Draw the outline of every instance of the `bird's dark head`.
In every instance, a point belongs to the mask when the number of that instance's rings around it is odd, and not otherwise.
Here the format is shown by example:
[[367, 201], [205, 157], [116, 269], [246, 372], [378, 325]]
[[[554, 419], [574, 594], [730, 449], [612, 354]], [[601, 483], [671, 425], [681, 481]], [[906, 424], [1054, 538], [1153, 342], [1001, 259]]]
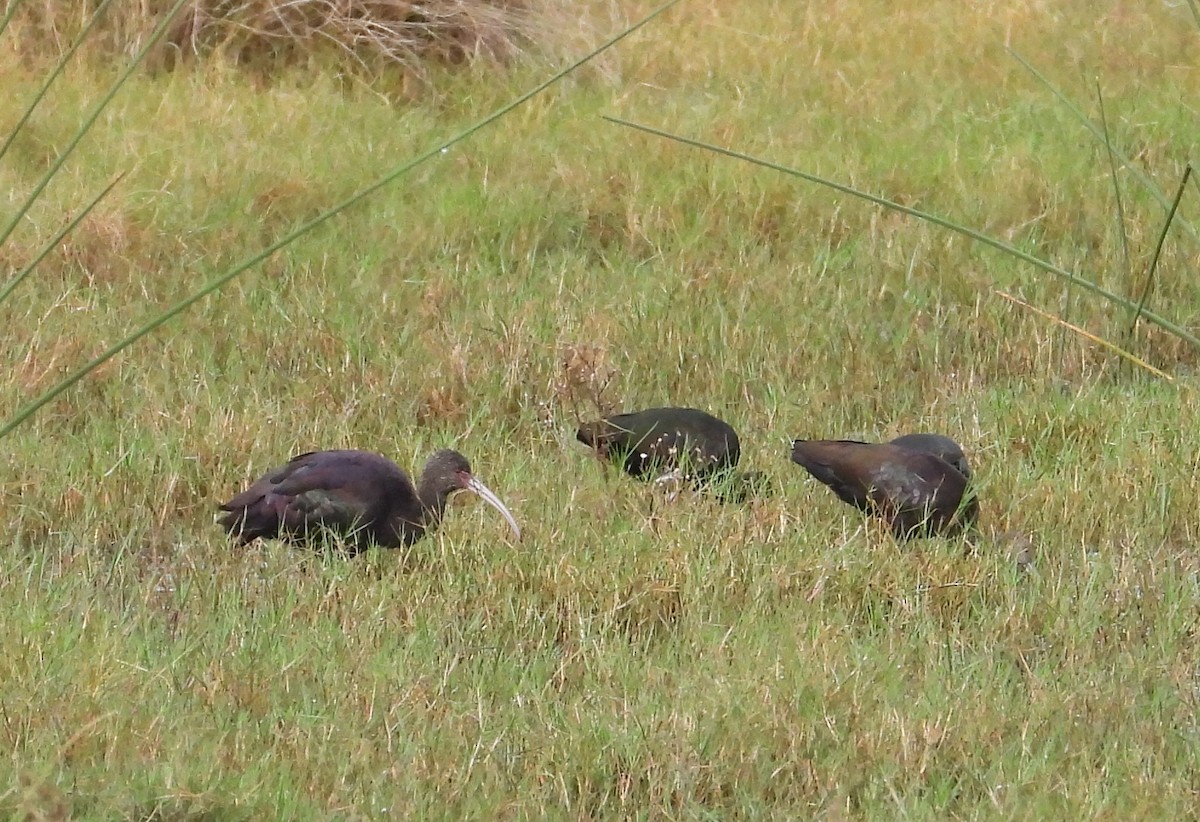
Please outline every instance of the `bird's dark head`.
[[795, 462], [803, 464], [803, 460], [807, 459], [810, 451], [820, 448], [823, 441], [819, 440], [810, 440], [797, 438], [792, 441], [792, 452], [791, 459]]
[[518, 540], [522, 537], [520, 528], [512, 514], [498, 497], [481, 481], [473, 475], [470, 463], [465, 456], [451, 449], [443, 449], [434, 453], [426, 463], [422, 477], [422, 488], [429, 487], [444, 500], [460, 491], [469, 491], [474, 493], [500, 512], [510, 526]]
[[613, 427], [607, 420], [598, 420], [582, 424], [577, 430], [576, 439], [587, 446], [602, 452], [606, 452], [614, 433]]
[[451, 449], [443, 449], [434, 453], [427, 461], [424, 469], [423, 478], [433, 479], [439, 491], [443, 493], [450, 494], [459, 490], [466, 490], [472, 477], [472, 471], [470, 463], [461, 453]]
[[966, 478], [971, 479], [972, 473], [962, 447], [952, 439], [944, 435], [929, 433], [916, 433], [900, 436], [891, 440], [891, 444], [931, 454], [950, 464]]

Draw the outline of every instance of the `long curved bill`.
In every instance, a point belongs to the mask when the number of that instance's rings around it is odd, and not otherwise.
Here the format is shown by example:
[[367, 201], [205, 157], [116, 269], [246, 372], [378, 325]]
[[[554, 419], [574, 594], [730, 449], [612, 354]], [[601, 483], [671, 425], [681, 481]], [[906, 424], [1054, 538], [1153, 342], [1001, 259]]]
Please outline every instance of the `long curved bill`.
[[519, 525], [509, 510], [493, 491], [478, 479], [472, 476], [466, 484], [466, 488], [476, 494], [493, 507], [505, 518], [514, 533], [517, 540], [521, 541], [521, 531]]

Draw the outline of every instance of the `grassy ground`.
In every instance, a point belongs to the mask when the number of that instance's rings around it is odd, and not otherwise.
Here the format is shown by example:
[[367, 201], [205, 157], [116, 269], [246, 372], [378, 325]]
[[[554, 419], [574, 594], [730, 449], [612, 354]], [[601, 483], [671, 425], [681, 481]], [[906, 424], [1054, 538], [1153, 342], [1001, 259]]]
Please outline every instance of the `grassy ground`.
[[[93, 375], [6, 440], [3, 503], [11, 547], [0, 556], [0, 713], [5, 813], [36, 818], [702, 817], [947, 818], [1184, 818], [1197, 803], [1200, 601], [1197, 352], [1154, 328], [1127, 337], [1128, 314], [963, 238], [779, 175], [599, 121], [607, 112], [744, 150], [950, 216], [1136, 296], [1163, 221], [1162, 208], [1121, 174], [1132, 264], [1124, 263], [1107, 155], [1005, 50], [1006, 45], [1033, 61], [1092, 114], [1099, 83], [1115, 142], [1168, 192], [1195, 154], [1196, 29], [1184, 7], [1115, 3], [754, 3], [683, 5], [608, 58], [303, 239]], [[0, 254], [12, 271], [115, 173], [129, 171], [116, 191], [1, 308], [10, 367], [0, 381], [5, 414], [141, 321], [343, 196], [531, 86], [545, 66], [441, 77], [420, 103], [390, 102], [388, 90], [295, 73], [265, 85], [232, 69], [202, 66], [133, 81]], [[213, 505], [289, 454], [314, 447], [367, 446], [413, 467], [444, 444], [462, 449], [526, 527], [523, 544], [482, 504], [455, 506], [442, 530], [410, 551], [343, 562], [267, 544], [233, 552], [212, 523]], [[964, 442], [977, 469], [986, 529], [1031, 533], [1037, 561], [1023, 574], [987, 539], [969, 556], [960, 540], [898, 545], [787, 461], [792, 436], [886, 438], [911, 430], [940, 430]], [[572, 438], [580, 417], [668, 402], [705, 406], [742, 432], [744, 464], [774, 476], [780, 495], [743, 508], [687, 496], [671, 504], [598, 464]], [[8, 209], [33, 185], [111, 77], [95, 65], [73, 70], [0, 165]], [[1197, 244], [1177, 225], [1167, 240], [1150, 306], [1189, 327], [1200, 303]], [[1127, 346], [1175, 379], [1162, 381], [997, 296], [1009, 291]], [[40, 78], [5, 50], [1, 120], [11, 123]], [[1198, 215], [1194, 187], [1180, 213]]]

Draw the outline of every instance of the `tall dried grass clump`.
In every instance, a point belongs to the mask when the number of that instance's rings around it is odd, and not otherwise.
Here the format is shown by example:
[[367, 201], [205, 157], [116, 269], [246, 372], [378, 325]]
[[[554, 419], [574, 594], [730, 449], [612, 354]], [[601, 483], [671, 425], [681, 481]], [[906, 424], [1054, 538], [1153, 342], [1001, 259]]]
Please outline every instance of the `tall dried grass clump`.
[[[503, 64], [524, 53], [562, 50], [564, 36], [579, 37], [588, 17], [583, 5], [566, 0], [285, 0], [189, 0], [177, 14], [151, 61], [157, 68], [169, 68], [184, 60], [220, 54], [240, 64], [264, 68], [291, 64], [331, 53], [369, 71], [393, 65], [422, 76], [428, 65], [454, 65], [480, 60]], [[26, 55], [64, 48], [98, 4], [92, 0], [81, 2], [23, 3], [13, 22]], [[161, 0], [138, 3], [116, 3], [106, 12], [104, 21], [89, 42], [91, 48], [110, 53], [134, 53], [174, 4]]]

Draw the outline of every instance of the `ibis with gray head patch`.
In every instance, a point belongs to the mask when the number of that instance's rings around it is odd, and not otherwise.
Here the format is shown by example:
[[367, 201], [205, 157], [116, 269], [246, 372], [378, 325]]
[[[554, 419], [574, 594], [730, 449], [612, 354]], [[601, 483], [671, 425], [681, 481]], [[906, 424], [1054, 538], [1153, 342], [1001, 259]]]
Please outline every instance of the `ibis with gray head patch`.
[[241, 544], [275, 538], [294, 543], [307, 543], [332, 535], [353, 555], [373, 545], [391, 549], [409, 545], [438, 528], [451, 496], [460, 491], [472, 491], [498, 510], [520, 540], [520, 527], [503, 502], [472, 473], [469, 461], [455, 450], [439, 450], [428, 459], [417, 486], [393, 461], [381, 455], [359, 450], [333, 450], [304, 453], [265, 475], [219, 508], [226, 512], [217, 522]]

